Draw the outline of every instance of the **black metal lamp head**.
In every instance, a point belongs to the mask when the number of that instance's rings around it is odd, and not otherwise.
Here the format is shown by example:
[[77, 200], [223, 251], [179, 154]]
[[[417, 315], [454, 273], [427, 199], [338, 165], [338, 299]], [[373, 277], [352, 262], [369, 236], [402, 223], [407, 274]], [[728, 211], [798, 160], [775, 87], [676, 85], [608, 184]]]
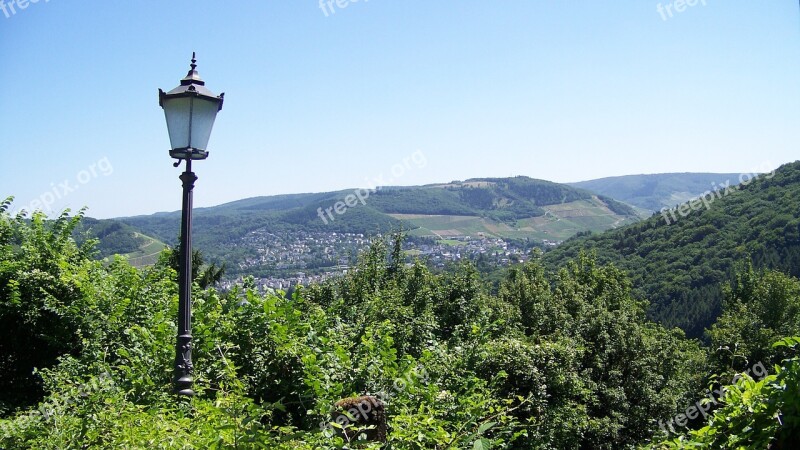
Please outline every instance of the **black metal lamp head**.
[[164, 110], [171, 144], [170, 157], [178, 159], [201, 160], [207, 158], [208, 154], [207, 146], [217, 113], [223, 108], [224, 93], [216, 97], [207, 87], [197, 71], [195, 52], [192, 56], [191, 68], [187, 74], [181, 81], [179, 86], [166, 93], [159, 88], [159, 104]]

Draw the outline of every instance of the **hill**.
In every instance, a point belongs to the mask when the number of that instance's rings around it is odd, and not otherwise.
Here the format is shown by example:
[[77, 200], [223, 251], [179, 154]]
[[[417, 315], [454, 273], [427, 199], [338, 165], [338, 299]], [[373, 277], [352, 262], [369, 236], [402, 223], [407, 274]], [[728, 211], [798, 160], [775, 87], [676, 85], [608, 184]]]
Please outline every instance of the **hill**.
[[757, 267], [773, 268], [796, 276], [800, 275], [800, 162], [783, 165], [777, 171], [720, 191], [702, 201], [683, 204], [680, 209], [654, 215], [647, 220], [598, 235], [579, 235], [545, 255], [544, 259], [551, 269], [563, 266], [569, 258], [584, 250], [595, 252], [601, 262], [611, 262], [628, 272], [639, 295], [651, 300], [650, 316], [666, 325], [682, 327], [690, 336], [699, 337], [719, 314], [722, 295], [720, 285], [729, 280], [736, 264], [749, 260]]
[[598, 193], [646, 210], [651, 213], [659, 211], [665, 207], [673, 207], [678, 204], [683, 203], [729, 181], [731, 185], [739, 184], [740, 174], [724, 173], [662, 173], [664, 174], [634, 175], [611, 177], [572, 183], [567, 183], [571, 186]]
[[[250, 279], [229, 290], [198, 289], [193, 292], [192, 346], [183, 346], [181, 369], [192, 374], [193, 381], [173, 379], [177, 278], [168, 260], [140, 270], [122, 262], [108, 266], [97, 264], [69, 238], [80, 217], [49, 221], [8, 219], [7, 201], [0, 203], [0, 373], [0, 449], [145, 448], [215, 448], [302, 450], [337, 448], [461, 449], [632, 448], [658, 432], [657, 421], [667, 421], [698, 387], [704, 355], [697, 343], [645, 320], [644, 305], [633, 297], [622, 272], [582, 257], [558, 278], [548, 278], [536, 260], [510, 270], [496, 295], [489, 293], [472, 266], [461, 265], [448, 272], [435, 272], [422, 263], [404, 264], [396, 244], [377, 239], [346, 275], [296, 291], [291, 297], [275, 290], [260, 294]], [[364, 443], [359, 437], [371, 411], [386, 434], [386, 445]], [[176, 406], [175, 385], [197, 392], [183, 414]], [[345, 430], [347, 440], [335, 437], [335, 427]], [[360, 393], [372, 393], [370, 398], [353, 398]]]
[[[640, 220], [632, 208], [611, 198], [565, 185], [523, 177], [508, 178], [484, 178], [412, 187], [382, 187], [372, 191], [361, 189], [249, 198], [209, 208], [197, 208], [194, 214], [194, 243], [213, 260], [228, 262], [232, 274], [236, 274], [239, 267], [263, 256], [263, 240], [254, 242], [247, 236], [268, 234], [287, 243], [296, 233], [355, 233], [369, 236], [401, 229], [408, 230], [410, 235], [444, 240], [479, 236], [525, 240], [532, 245], [559, 242], [579, 232], [604, 230]], [[166, 242], [176, 242], [181, 213], [173, 212], [118, 219], [144, 233]]]
[[132, 265], [139, 267], [154, 263], [159, 253], [166, 245], [159, 240], [141, 233], [132, 226], [116, 220], [101, 220], [90, 218], [84, 218], [80, 225], [76, 228], [75, 233], [78, 242], [82, 242], [88, 239], [93, 238], [98, 240], [97, 250], [99, 258], [105, 258], [118, 254], [127, 257]]
[[[260, 293], [249, 279], [229, 290], [199, 289], [194, 293], [193, 338], [179, 371], [191, 367], [195, 382], [177, 381], [199, 393], [191, 401], [191, 418], [176, 410], [173, 378], [177, 277], [168, 260], [140, 270], [125, 263], [99, 265], [70, 238], [82, 218], [63, 215], [55, 220], [9, 218], [10, 199], [0, 203], [0, 393], [0, 448], [153, 448], [153, 442], [179, 441], [187, 448], [257, 448], [285, 449], [349, 448], [367, 424], [386, 433], [386, 448], [600, 449], [636, 448], [683, 433], [683, 425], [707, 427], [650, 448], [726, 448], [732, 441], [740, 448], [762, 448], [765, 442], [776, 448], [797, 448], [799, 359], [784, 360], [781, 366], [770, 364], [800, 345], [800, 337], [775, 340], [776, 333], [797, 335], [800, 281], [781, 274], [750, 272], [739, 277], [735, 293], [727, 296], [724, 314], [715, 326], [709, 349], [645, 318], [646, 303], [632, 295], [630, 282], [621, 270], [581, 255], [556, 276], [547, 274], [538, 257], [507, 270], [496, 293], [491, 293], [472, 265], [457, 265], [451, 271], [435, 272], [419, 261], [407, 266], [400, 257], [399, 241], [376, 240], [346, 275], [287, 294], [279, 291]], [[766, 195], [791, 192], [800, 179], [796, 174], [780, 173]], [[106, 222], [95, 228], [120, 232], [126, 228]], [[732, 359], [743, 360], [747, 368], [741, 377]], [[702, 389], [713, 380], [715, 393]], [[729, 355], [712, 349], [735, 348]], [[721, 387], [732, 376], [734, 387]], [[335, 428], [349, 434], [337, 438]], [[385, 414], [388, 399], [392, 414]]]

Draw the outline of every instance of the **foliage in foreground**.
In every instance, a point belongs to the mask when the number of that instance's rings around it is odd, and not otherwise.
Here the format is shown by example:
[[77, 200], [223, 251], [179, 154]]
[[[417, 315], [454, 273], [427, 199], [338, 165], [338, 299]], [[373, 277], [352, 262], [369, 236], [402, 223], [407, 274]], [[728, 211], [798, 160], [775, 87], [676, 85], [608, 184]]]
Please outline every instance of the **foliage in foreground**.
[[[153, 267], [139, 271], [120, 258], [107, 265], [91, 260], [91, 248], [76, 248], [70, 234], [78, 219], [63, 216], [52, 222], [36, 213], [31, 220], [7, 216], [7, 201], [0, 208], [0, 321], [26, 324], [3, 332], [0, 382], [21, 388], [3, 399], [6, 419], [0, 420], [0, 448], [60, 449], [65, 448], [350, 448], [357, 444], [343, 442], [329, 425], [332, 405], [340, 398], [369, 393], [386, 399], [389, 422], [389, 449], [629, 448], [653, 436], [658, 420], [670, 417], [699, 391], [704, 355], [696, 343], [645, 319], [646, 303], [635, 300], [623, 272], [582, 255], [549, 280], [538, 261], [510, 270], [497, 296], [488, 296], [473, 267], [465, 265], [450, 273], [435, 276], [421, 263], [403, 265], [398, 242], [388, 253], [383, 242], [376, 242], [347, 277], [297, 291], [290, 299], [280, 292], [259, 294], [249, 280], [228, 292], [198, 289], [194, 301], [194, 353], [197, 397], [177, 400], [170, 392], [177, 299], [175, 275], [166, 255]], [[30, 342], [51, 350], [30, 361], [23, 358]]]
[[[718, 322], [708, 331], [711, 347], [709, 362], [712, 373], [717, 375], [710, 378], [711, 385], [709, 390], [717, 393], [716, 397], [705, 399], [700, 408], [713, 412], [704, 423], [673, 440], [667, 440], [649, 447], [654, 449], [671, 448], [724, 448], [737, 449], [752, 448], [789, 449], [800, 448], [800, 359], [797, 355], [800, 348], [800, 337], [781, 337], [800, 335], [800, 281], [775, 271], [756, 271], [750, 264], [739, 270], [731, 284], [724, 289], [725, 295], [722, 314]], [[722, 386], [719, 380], [725, 380], [728, 386]]]
[[[795, 449], [800, 447], [800, 358], [794, 357], [783, 361], [780, 366], [775, 366], [775, 373], [757, 381], [747, 374], [737, 377], [735, 383], [726, 387], [722, 399], [723, 406], [711, 416], [708, 425], [678, 438], [649, 446], [650, 449], [686, 449], [693, 448], [716, 449]], [[777, 348], [791, 348], [797, 351], [800, 344], [800, 337], [783, 338], [773, 345]]]

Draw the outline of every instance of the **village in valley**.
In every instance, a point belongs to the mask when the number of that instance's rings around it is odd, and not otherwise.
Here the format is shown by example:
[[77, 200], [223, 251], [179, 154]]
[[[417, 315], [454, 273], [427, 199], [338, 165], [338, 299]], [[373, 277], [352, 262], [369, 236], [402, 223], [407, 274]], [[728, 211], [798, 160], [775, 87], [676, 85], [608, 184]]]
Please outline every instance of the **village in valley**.
[[[357, 262], [359, 253], [368, 247], [372, 239], [361, 233], [321, 232], [272, 232], [266, 227], [249, 233], [234, 245], [257, 249], [258, 254], [244, 259], [219, 286], [227, 289], [241, 282], [244, 277], [253, 276], [255, 284], [260, 290], [287, 290], [296, 286], [322, 282], [330, 278], [346, 274]], [[408, 263], [417, 257], [434, 269], [443, 269], [449, 264], [464, 260], [479, 261], [495, 266], [503, 266], [526, 261], [534, 247], [554, 247], [561, 242], [519, 242], [481, 233], [477, 236], [451, 236], [446, 239], [406, 237], [403, 248]]]

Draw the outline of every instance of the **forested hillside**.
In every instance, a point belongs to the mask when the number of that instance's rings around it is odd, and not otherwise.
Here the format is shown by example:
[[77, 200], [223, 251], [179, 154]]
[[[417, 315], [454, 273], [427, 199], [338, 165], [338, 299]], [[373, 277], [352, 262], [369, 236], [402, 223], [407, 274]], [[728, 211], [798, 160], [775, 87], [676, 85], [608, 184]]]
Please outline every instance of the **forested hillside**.
[[[565, 185], [525, 177], [476, 179], [445, 184], [410, 187], [383, 187], [373, 190], [361, 189], [313, 194], [300, 194], [246, 199], [210, 208], [199, 208], [196, 212], [198, 233], [206, 227], [226, 226], [232, 229], [226, 235], [241, 234], [242, 227], [255, 229], [266, 224], [276, 228], [301, 226], [305, 229], [322, 229], [346, 232], [372, 233], [398, 227], [401, 223], [387, 214], [458, 215], [485, 217], [499, 221], [511, 221], [545, 215], [544, 206], [561, 204], [592, 199], [594, 194]], [[165, 239], [172, 239], [173, 225], [180, 215], [176, 212], [126, 218], [122, 220]], [[635, 217], [635, 210], [609, 197], [600, 198], [616, 215]], [[346, 213], [322, 214], [338, 202], [355, 193], [361, 195], [355, 206], [348, 206]], [[252, 228], [243, 224], [253, 222]]]
[[756, 267], [776, 269], [796, 276], [800, 275], [800, 161], [780, 167], [774, 174], [763, 175], [750, 182], [719, 191], [704, 202], [683, 205], [680, 210], [655, 214], [647, 220], [601, 234], [578, 236], [545, 255], [544, 260], [550, 268], [562, 267], [583, 250], [595, 253], [600, 263], [611, 263], [629, 273], [638, 296], [651, 301], [649, 316], [667, 326], [679, 326], [691, 336], [700, 337], [719, 315], [722, 297], [721, 285], [731, 279], [735, 263], [750, 259]]
[[132, 264], [137, 265], [153, 264], [158, 254], [165, 246], [162, 242], [156, 239], [142, 234], [133, 227], [117, 220], [99, 220], [91, 218], [84, 218], [74, 232], [76, 241], [80, 244], [90, 239], [96, 239], [97, 258], [106, 258], [116, 255], [124, 255], [130, 258]]
[[[382, 187], [372, 191], [364, 189], [323, 193], [286, 195], [246, 199], [210, 208], [198, 208], [194, 214], [194, 241], [214, 263], [227, 263], [231, 274], [237, 274], [244, 262], [259, 258], [259, 249], [242, 241], [248, 234], [256, 231], [284, 235], [300, 232], [325, 233], [358, 233], [370, 236], [402, 229], [416, 231], [416, 236], [442, 239], [443, 234], [448, 237], [480, 235], [514, 239], [527, 239], [542, 246], [543, 240], [560, 241], [582, 231], [599, 231], [640, 220], [632, 208], [611, 198], [600, 196], [565, 185], [524, 177], [475, 179], [434, 185], [407, 187]], [[119, 220], [167, 243], [176, 243], [180, 212], [123, 218]]]
[[[135, 449], [326, 449], [381, 448], [381, 443], [349, 443], [365, 430], [357, 417], [334, 416], [337, 400], [370, 393], [384, 401], [388, 449], [618, 449], [650, 444], [655, 448], [692, 446], [685, 439], [719, 445], [721, 429], [739, 445], [773, 441], [788, 449], [797, 427], [797, 360], [787, 360], [760, 385], [746, 377], [739, 388], [721, 389], [720, 409], [708, 417], [712, 424], [677, 441], [669, 441], [687, 430], [680, 413], [706, 395], [701, 390], [710, 381], [726, 377], [758, 356], [766, 366], [792, 356], [797, 339], [785, 340], [781, 348], [770, 347], [771, 339], [798, 334], [800, 281], [778, 273], [744, 270], [731, 289], [726, 289], [725, 314], [714, 328], [713, 345], [736, 350], [728, 357], [646, 319], [647, 303], [634, 298], [624, 272], [581, 254], [551, 277], [537, 260], [509, 269], [496, 295], [490, 295], [470, 263], [436, 275], [419, 262], [407, 266], [400, 254], [400, 240], [375, 242], [347, 276], [296, 291], [290, 299], [281, 292], [258, 294], [249, 280], [225, 293], [195, 285], [193, 333], [195, 397], [177, 399], [171, 392], [177, 305], [176, 275], [168, 249], [154, 266], [137, 270], [121, 258], [107, 265], [93, 259], [91, 243], [78, 247], [72, 236], [82, 217], [8, 216], [8, 201], [0, 203], [0, 449], [130, 448]], [[736, 396], [736, 392], [753, 389], [756, 395]], [[758, 434], [741, 432], [756, 425]], [[743, 400], [753, 408], [738, 409]]]

